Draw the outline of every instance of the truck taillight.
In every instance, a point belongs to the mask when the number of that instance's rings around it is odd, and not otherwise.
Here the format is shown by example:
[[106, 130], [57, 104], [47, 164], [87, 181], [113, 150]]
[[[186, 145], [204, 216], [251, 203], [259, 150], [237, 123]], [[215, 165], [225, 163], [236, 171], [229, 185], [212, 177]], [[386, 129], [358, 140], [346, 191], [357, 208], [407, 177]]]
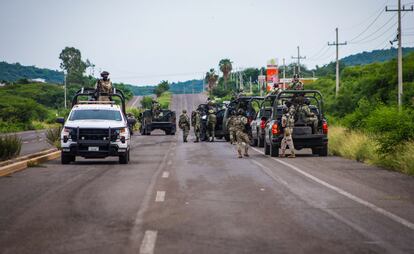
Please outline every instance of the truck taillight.
[[273, 135], [277, 135], [279, 132], [278, 128], [278, 124], [276, 123], [275, 122], [272, 126], [272, 133]]
[[324, 123], [323, 121], [322, 128], [324, 134], [328, 134], [328, 125], [325, 121]]
[[261, 124], [260, 125], [261, 129], [265, 129], [266, 125], [266, 121], [265, 120], [261, 120]]

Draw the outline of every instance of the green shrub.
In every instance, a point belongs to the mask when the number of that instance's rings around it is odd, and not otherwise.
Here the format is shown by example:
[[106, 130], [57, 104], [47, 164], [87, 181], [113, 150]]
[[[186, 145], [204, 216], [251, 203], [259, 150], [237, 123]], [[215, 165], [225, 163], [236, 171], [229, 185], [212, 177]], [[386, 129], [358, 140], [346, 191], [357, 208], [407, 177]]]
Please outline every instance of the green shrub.
[[406, 142], [414, 140], [414, 113], [410, 110], [404, 110], [400, 111], [395, 107], [380, 106], [370, 114], [365, 121], [367, 131], [373, 134], [376, 140], [379, 144], [379, 152], [384, 155], [397, 151], [399, 147]]
[[145, 109], [150, 109], [152, 105], [152, 100], [153, 100], [151, 96], [143, 96], [143, 97], [140, 102], [141, 103], [141, 107]]
[[46, 139], [49, 144], [59, 149], [61, 148], [60, 140], [61, 128], [59, 127], [57, 128], [51, 128], [46, 130]]
[[4, 135], [6, 136], [0, 137], [0, 160], [5, 160], [13, 158], [19, 155], [21, 150], [22, 142], [20, 138], [16, 135]]

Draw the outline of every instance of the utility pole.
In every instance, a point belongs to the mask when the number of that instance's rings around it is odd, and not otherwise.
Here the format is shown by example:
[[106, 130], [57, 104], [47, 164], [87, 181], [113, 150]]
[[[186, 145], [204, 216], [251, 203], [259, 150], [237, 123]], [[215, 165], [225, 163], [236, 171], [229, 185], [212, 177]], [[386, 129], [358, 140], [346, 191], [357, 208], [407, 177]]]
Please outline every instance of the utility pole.
[[286, 79], [285, 81], [286, 77], [286, 69], [285, 58], [281, 59], [283, 60], [283, 90], [285, 90], [286, 86], [286, 81], [285, 83]]
[[252, 79], [251, 76], [249, 81], [250, 89], [250, 94], [253, 94], [252, 87]]
[[329, 43], [328, 41], [328, 46], [336, 46], [336, 85], [335, 96], [338, 97], [339, 89], [339, 84], [340, 80], [339, 73], [339, 46], [347, 45], [347, 42], [341, 43], [339, 43], [339, 41], [338, 28], [335, 29], [336, 33], [336, 41], [332, 43]]
[[66, 78], [66, 74], [64, 71], [64, 106], [66, 110], [67, 108], [67, 85]]
[[300, 66], [300, 60], [302, 59], [306, 59], [306, 56], [301, 56], [300, 53], [300, 48], [301, 47], [297, 46], [297, 50], [298, 54], [297, 57], [293, 57], [292, 55], [292, 59], [296, 59], [297, 61], [297, 66], [298, 70], [297, 74], [300, 76], [300, 71], [301, 73]]
[[388, 6], [386, 6], [386, 12], [398, 12], [398, 27], [397, 31], [398, 45], [398, 105], [400, 112], [402, 107], [403, 86], [403, 81], [402, 50], [402, 35], [401, 12], [411, 12], [414, 10], [412, 5], [410, 9], [406, 9], [403, 5], [401, 9], [401, 0], [398, 0], [398, 9], [388, 9]]

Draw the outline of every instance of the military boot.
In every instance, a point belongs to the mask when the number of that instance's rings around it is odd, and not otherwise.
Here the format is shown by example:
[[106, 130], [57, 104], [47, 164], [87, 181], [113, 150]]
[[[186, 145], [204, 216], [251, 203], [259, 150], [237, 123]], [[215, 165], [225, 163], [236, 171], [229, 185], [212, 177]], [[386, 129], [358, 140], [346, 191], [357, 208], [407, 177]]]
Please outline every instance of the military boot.
[[248, 150], [248, 149], [246, 146], [244, 156], [247, 157], [249, 157]]
[[242, 154], [241, 150], [239, 148], [238, 153], [238, 158], [242, 158], [243, 157]]
[[289, 154], [288, 158], [295, 158], [296, 157], [294, 151], [292, 151], [290, 155]]
[[279, 155], [280, 158], [285, 158], [286, 157], [285, 152], [285, 150], [282, 150], [282, 153], [280, 154]]

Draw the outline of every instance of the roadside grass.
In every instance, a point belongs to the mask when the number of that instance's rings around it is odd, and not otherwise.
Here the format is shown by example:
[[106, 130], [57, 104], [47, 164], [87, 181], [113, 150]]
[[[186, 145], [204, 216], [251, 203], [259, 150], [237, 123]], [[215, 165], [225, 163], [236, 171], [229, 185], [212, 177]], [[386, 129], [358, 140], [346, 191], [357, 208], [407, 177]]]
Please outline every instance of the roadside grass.
[[157, 98], [157, 99], [160, 104], [162, 109], [168, 109], [170, 105], [172, 96], [172, 93], [170, 92], [163, 92], [160, 97]]
[[336, 126], [332, 126], [329, 130], [329, 154], [339, 156], [365, 163], [382, 167], [405, 173], [410, 175], [414, 175], [414, 142], [407, 142], [402, 144], [391, 154], [382, 155], [378, 153], [379, 144], [371, 137], [365, 133], [357, 131], [350, 131], [344, 127]]
[[22, 144], [22, 140], [16, 135], [6, 135], [0, 137], [0, 161], [3, 160], [7, 160], [16, 157], [20, 154]]

